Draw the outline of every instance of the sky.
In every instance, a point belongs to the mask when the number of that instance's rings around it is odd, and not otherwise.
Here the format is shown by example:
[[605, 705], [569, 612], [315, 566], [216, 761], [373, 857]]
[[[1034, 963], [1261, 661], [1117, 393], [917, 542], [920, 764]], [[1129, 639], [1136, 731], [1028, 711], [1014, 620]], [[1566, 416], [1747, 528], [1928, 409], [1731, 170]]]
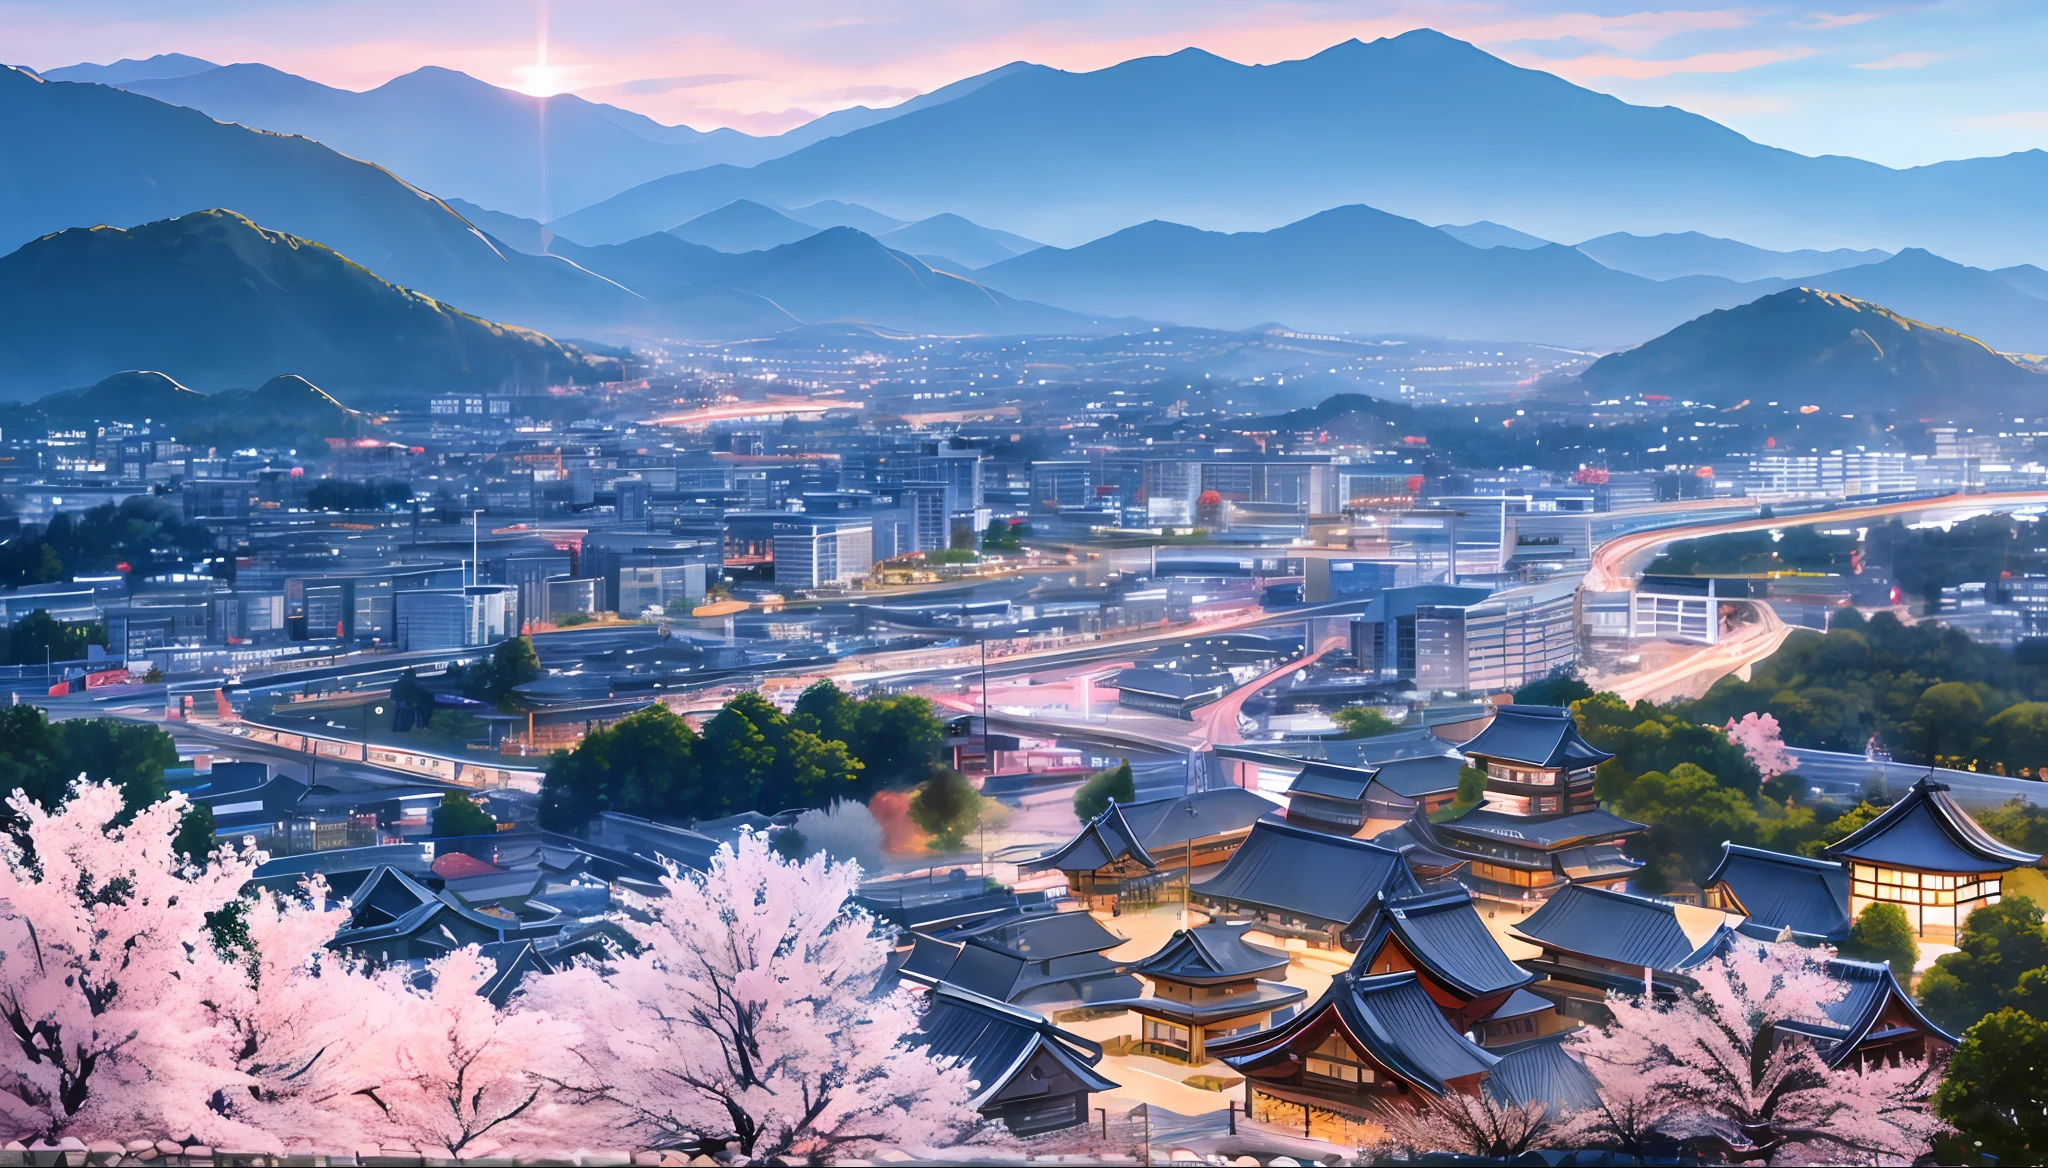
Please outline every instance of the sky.
[[887, 105], [1015, 59], [1082, 71], [1193, 46], [1248, 64], [1302, 58], [1334, 43], [1433, 27], [1509, 60], [1642, 105], [1676, 105], [1718, 120], [1759, 141], [1811, 154], [1848, 154], [1896, 166], [2048, 147], [2048, 5], [2036, 0], [1806, 0], [1700, 4], [1582, 0], [787, 0], [443, 0], [0, 0], [0, 59], [39, 68], [179, 51], [218, 62], [258, 61], [332, 85], [362, 90], [423, 65], [440, 65], [527, 92], [571, 91], [676, 123], [774, 134], [838, 107]]

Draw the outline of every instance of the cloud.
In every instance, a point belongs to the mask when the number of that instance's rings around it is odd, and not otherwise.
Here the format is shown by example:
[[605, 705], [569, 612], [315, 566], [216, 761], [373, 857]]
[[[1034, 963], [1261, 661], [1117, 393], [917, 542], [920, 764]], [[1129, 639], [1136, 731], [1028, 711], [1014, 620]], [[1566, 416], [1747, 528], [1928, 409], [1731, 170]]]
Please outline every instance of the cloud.
[[1955, 58], [1959, 54], [1927, 50], [1907, 50], [1877, 60], [1853, 64], [1855, 69], [1869, 70], [1916, 69]]
[[920, 95], [924, 91], [917, 88], [882, 84], [850, 85], [819, 94], [813, 99], [821, 102], [885, 100], [890, 99], [906, 99]]
[[1739, 50], [1700, 53], [1687, 57], [1664, 59], [1642, 59], [1602, 54], [1544, 62], [1544, 68], [1573, 80], [1604, 77], [1644, 80], [1682, 74], [1722, 74], [1737, 73], [1814, 56], [1818, 50], [1803, 47]]
[[636, 79], [617, 83], [606, 88], [621, 95], [640, 96], [668, 93], [673, 91], [719, 85], [751, 79], [747, 74], [717, 74], [713, 73], [657, 78]]
[[1796, 23], [1802, 27], [1820, 30], [1829, 30], [1856, 25], [1879, 19], [1879, 13], [1860, 12], [1843, 14], [1811, 13]]

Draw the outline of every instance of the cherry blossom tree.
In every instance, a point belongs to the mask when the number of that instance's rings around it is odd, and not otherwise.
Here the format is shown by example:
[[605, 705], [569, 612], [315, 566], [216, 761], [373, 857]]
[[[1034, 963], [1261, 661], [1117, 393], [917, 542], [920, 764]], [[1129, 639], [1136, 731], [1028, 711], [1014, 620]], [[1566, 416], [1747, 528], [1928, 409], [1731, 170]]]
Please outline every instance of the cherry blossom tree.
[[1533, 1149], [1557, 1146], [1544, 1106], [1502, 1103], [1483, 1090], [1474, 1095], [1452, 1093], [1414, 1103], [1404, 1100], [1380, 1105], [1375, 1113], [1389, 1143], [1413, 1155], [1444, 1152], [1501, 1160], [1511, 1159]]
[[1738, 720], [1731, 718], [1723, 729], [1731, 742], [1740, 747], [1765, 781], [1790, 772], [1798, 765], [1784, 747], [1778, 722], [1772, 714], [1751, 712]]
[[324, 879], [315, 878], [304, 885], [302, 900], [260, 889], [242, 910], [249, 945], [236, 982], [213, 1000], [236, 1037], [233, 1066], [248, 1080], [247, 1091], [233, 1093], [228, 1111], [258, 1133], [251, 1148], [311, 1147], [352, 1148], [370, 1140], [372, 1127], [384, 1121], [378, 1098], [395, 1073], [394, 1027], [403, 993], [392, 975], [373, 976], [354, 960], [325, 946], [348, 918], [346, 906], [330, 903]]
[[967, 1072], [944, 1065], [913, 1044], [918, 1012], [906, 993], [876, 993], [891, 948], [864, 913], [847, 908], [860, 869], [818, 854], [797, 865], [778, 858], [762, 835], [749, 834], [720, 851], [707, 874], [669, 874], [666, 899], [645, 902], [648, 922], [627, 921], [639, 952], [539, 979], [530, 991], [534, 1003], [581, 1024], [580, 1071], [569, 1084], [574, 1098], [616, 1105], [629, 1131], [650, 1147], [722, 1143], [755, 1160], [776, 1156], [843, 1156], [873, 1146], [924, 1147], [943, 1145], [980, 1120], [970, 1108]]
[[1785, 1024], [1826, 1022], [1825, 1007], [1843, 994], [1843, 986], [1826, 976], [1815, 953], [1794, 946], [1739, 940], [1721, 957], [1691, 972], [1699, 988], [1672, 1002], [1616, 994], [1607, 999], [1615, 1021], [1605, 1028], [1587, 1027], [1573, 1037], [1573, 1048], [1597, 1080], [1606, 1103], [1601, 1115], [1583, 1115], [1571, 1129], [1574, 1134], [1640, 1142], [1651, 1132], [1673, 1139], [1706, 1139], [1724, 1146], [1732, 1159], [1807, 1162], [1873, 1157], [1906, 1162], [1923, 1153], [1943, 1128], [1926, 1103], [1937, 1076], [1923, 1060], [1904, 1059], [1860, 1069], [1829, 1069], [1809, 1040], [1778, 1029]]
[[206, 918], [234, 901], [253, 867], [254, 856], [221, 849], [203, 870], [187, 865], [172, 846], [188, 803], [181, 794], [140, 810], [126, 823], [120, 787], [80, 781], [62, 806], [48, 811], [18, 792], [9, 802], [26, 842], [0, 837], [0, 1016], [7, 1038], [0, 1049], [0, 1132], [10, 1139], [199, 1138], [212, 1142], [248, 1134], [209, 1104], [248, 1085], [230, 1057], [234, 1033], [204, 1001], [238, 976], [216, 952]]
[[578, 1033], [574, 1026], [517, 1002], [501, 1010], [479, 992], [496, 972], [495, 963], [470, 945], [428, 965], [425, 988], [409, 987], [394, 995], [389, 1037], [393, 1067], [384, 1084], [368, 1093], [383, 1110], [385, 1123], [368, 1130], [379, 1141], [401, 1140], [436, 1154], [479, 1157], [504, 1148], [557, 1150], [582, 1143], [617, 1144], [619, 1133], [589, 1122], [573, 1128], [552, 1114], [561, 1097], [557, 1086]]

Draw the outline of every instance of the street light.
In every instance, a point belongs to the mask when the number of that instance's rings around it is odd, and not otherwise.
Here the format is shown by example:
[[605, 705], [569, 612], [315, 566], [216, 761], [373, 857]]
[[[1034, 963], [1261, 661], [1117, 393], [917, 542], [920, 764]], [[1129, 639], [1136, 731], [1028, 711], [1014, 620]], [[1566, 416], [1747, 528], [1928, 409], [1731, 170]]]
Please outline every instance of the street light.
[[479, 531], [478, 518], [486, 509], [474, 509], [472, 513], [472, 555], [470, 563], [471, 578], [469, 583], [473, 586], [480, 582], [480, 574], [478, 561], [479, 551]]

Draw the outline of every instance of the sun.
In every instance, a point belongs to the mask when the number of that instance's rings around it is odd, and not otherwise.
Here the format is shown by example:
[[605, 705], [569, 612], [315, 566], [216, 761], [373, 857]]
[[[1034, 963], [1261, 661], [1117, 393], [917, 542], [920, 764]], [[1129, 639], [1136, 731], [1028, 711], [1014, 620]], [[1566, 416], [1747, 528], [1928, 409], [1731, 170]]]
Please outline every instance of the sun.
[[568, 88], [567, 81], [570, 70], [566, 67], [547, 64], [544, 50], [536, 64], [519, 67], [520, 82], [515, 88], [520, 92], [531, 96], [542, 97], [552, 96], [563, 92]]

